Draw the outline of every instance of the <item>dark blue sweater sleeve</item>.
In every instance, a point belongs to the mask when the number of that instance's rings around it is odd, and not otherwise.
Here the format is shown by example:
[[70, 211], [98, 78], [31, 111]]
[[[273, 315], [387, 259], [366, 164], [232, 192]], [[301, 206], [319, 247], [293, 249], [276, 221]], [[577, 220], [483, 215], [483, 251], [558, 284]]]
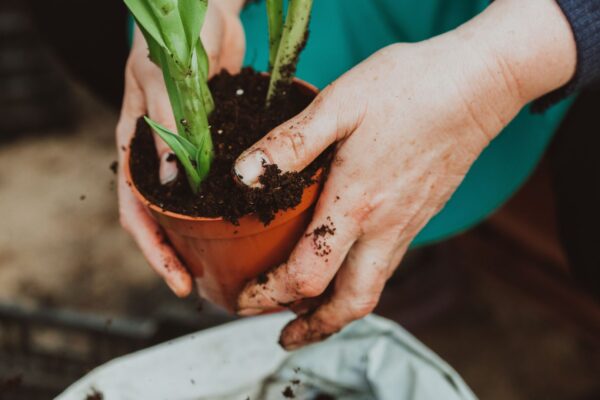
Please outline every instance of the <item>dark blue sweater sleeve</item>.
[[580, 89], [600, 85], [600, 0], [556, 0], [571, 25], [575, 37], [577, 52], [577, 67], [574, 77], [564, 86], [550, 93], [535, 101], [532, 108], [533, 112], [541, 112], [561, 100]]

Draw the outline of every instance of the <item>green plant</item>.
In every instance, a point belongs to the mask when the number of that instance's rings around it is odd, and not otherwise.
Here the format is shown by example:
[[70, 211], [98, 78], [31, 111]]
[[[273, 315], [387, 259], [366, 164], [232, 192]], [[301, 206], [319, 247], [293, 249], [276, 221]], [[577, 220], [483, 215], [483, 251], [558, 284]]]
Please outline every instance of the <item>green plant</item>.
[[267, 10], [269, 34], [269, 69], [271, 74], [267, 98], [268, 106], [281, 89], [291, 85], [295, 72], [298, 59], [307, 38], [308, 28], [313, 0], [289, 0], [285, 22], [283, 18], [283, 6], [284, 0], [267, 0]]
[[[192, 191], [197, 193], [203, 180], [208, 174], [213, 157], [213, 146], [208, 118], [215, 106], [207, 83], [209, 66], [208, 57], [199, 36], [208, 6], [208, 0], [124, 0], [136, 21], [147, 42], [150, 59], [161, 68], [176, 122], [177, 134], [146, 117], [146, 121], [171, 148], [183, 166]], [[313, 0], [288, 0], [287, 14], [284, 21], [284, 0], [267, 0], [269, 35], [269, 70], [271, 74], [266, 102], [267, 107], [277, 94], [292, 83], [299, 55], [305, 43]]]
[[148, 45], [150, 59], [161, 68], [176, 122], [178, 135], [146, 117], [146, 121], [169, 146], [174, 152], [184, 168], [191, 188], [196, 193], [199, 189], [200, 184], [209, 171], [213, 156], [213, 147], [208, 118], [214, 107], [213, 100], [207, 84], [208, 74], [208, 58], [200, 38], [200, 31], [204, 21], [209, 0], [124, 0], [135, 19], [145, 38]]

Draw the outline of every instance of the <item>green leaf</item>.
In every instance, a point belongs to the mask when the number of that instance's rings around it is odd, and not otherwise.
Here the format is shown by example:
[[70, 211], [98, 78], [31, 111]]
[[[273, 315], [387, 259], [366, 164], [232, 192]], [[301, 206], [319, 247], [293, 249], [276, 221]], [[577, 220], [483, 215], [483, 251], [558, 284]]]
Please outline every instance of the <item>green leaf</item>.
[[267, 98], [267, 107], [275, 95], [277, 89], [280, 85], [289, 86], [292, 82], [299, 57], [299, 54], [302, 49], [308, 30], [313, 0], [290, 0], [284, 25], [282, 29], [280, 42], [276, 58], [272, 69]]
[[[178, 132], [180, 136], [185, 136], [185, 128], [182, 124], [181, 121], [185, 119], [184, 110], [179, 92], [176, 84], [173, 78], [169, 73], [169, 69], [166, 67], [162, 68], [163, 76], [165, 84], [175, 119]], [[159, 59], [161, 60], [161, 64], [165, 64], [168, 63], [167, 55], [164, 54], [164, 52], [159, 52]]]
[[[150, 38], [151, 36], [160, 47], [167, 48], [161, 33], [161, 29], [148, 2], [150, 0], [123, 0], [135, 18], [137, 23]], [[146, 37], [147, 41], [148, 37]]]
[[209, 59], [200, 37], [200, 33], [206, 16], [209, 0], [124, 0], [134, 15], [139, 26], [147, 41], [150, 57], [161, 69], [174, 116], [178, 134], [173, 133], [147, 118], [147, 122], [170, 147], [181, 162], [193, 192], [198, 191], [201, 180], [208, 174], [213, 156], [212, 140], [207, 116], [215, 107], [208, 85]]
[[147, 0], [150, 8], [156, 21], [166, 47], [180, 69], [183, 74], [189, 66], [192, 55], [186, 39], [186, 30], [183, 25], [183, 21], [179, 12], [178, 0]]
[[283, 27], [283, 0], [267, 0], [266, 4], [268, 24], [269, 40], [269, 71], [273, 68], [280, 44]]
[[199, 41], [200, 32], [204, 22], [208, 6], [208, 0], [179, 0], [178, 2], [179, 12], [186, 35], [187, 42], [190, 53], [193, 51]]
[[208, 56], [203, 45], [201, 41], [198, 41], [196, 47], [195, 53], [199, 76], [201, 93], [200, 94], [203, 100], [204, 108], [207, 115], [210, 115], [214, 109], [214, 101], [211, 94], [207, 84], [208, 78], [209, 67], [208, 60]]
[[212, 161], [212, 157], [210, 153], [209, 153], [205, 149], [199, 150], [196, 155], [196, 168], [201, 181], [205, 179], [208, 174], [210, 170], [210, 166]]
[[193, 191], [196, 193], [202, 180], [196, 168], [199, 150], [192, 144], [184, 138], [176, 134], [159, 124], [144, 116], [145, 120], [150, 126], [168, 145], [178, 158], [185, 170], [188, 180]]
[[164, 62], [162, 59], [165, 51], [160, 45], [144, 28], [140, 26], [140, 29], [145, 38], [146, 42], [148, 46], [149, 56], [152, 62], [156, 63], [161, 69]]

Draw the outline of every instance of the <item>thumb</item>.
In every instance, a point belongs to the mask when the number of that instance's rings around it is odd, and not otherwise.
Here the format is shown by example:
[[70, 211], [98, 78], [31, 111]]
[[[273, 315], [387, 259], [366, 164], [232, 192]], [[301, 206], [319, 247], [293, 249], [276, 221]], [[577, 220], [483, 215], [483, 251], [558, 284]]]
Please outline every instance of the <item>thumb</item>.
[[[146, 98], [148, 113], [150, 118], [175, 133], [177, 132], [175, 120], [164, 84], [161, 78], [160, 80], [154, 80], [146, 86]], [[166, 184], [176, 179], [178, 173], [177, 164], [173, 161], [172, 152], [168, 145], [154, 132], [154, 137], [158, 156], [160, 161], [159, 172], [159, 179], [162, 184]]]
[[331, 144], [344, 136], [346, 130], [337, 113], [338, 105], [334, 97], [330, 95], [328, 90], [325, 90], [300, 114], [275, 128], [263, 138], [241, 154], [234, 165], [234, 172], [239, 180], [246, 185], [255, 187], [259, 185], [259, 178], [263, 173], [265, 164], [276, 164], [283, 172], [300, 171], [308, 165]]

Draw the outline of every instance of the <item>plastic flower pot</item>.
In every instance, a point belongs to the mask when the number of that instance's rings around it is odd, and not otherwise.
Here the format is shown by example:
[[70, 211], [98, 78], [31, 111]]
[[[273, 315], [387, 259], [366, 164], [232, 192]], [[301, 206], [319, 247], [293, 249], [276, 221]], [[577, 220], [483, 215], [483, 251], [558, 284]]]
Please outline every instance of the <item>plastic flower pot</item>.
[[[267, 227], [254, 215], [247, 215], [239, 219], [239, 225], [235, 225], [221, 218], [194, 217], [165, 210], [148, 200], [137, 188], [131, 174], [130, 165], [130, 151], [128, 147], [125, 156], [125, 170], [126, 178], [138, 199], [149, 208], [151, 213], [163, 229], [186, 266], [194, 277], [201, 296], [212, 302], [222, 305], [230, 311], [235, 311], [237, 297], [246, 283], [271, 268], [285, 262], [309, 223], [321, 187], [323, 172], [319, 169], [314, 177], [315, 183], [305, 189], [300, 203], [295, 208], [279, 212]], [[303, 90], [316, 94], [318, 90], [312, 85], [296, 79], [293, 83]]]

